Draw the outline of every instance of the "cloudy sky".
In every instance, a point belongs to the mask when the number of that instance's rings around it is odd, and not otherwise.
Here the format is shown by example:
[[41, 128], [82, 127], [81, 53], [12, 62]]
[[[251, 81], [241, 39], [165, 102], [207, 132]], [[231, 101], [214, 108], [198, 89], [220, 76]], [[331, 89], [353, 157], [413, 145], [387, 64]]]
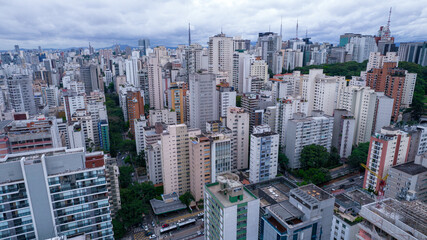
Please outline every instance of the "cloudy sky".
[[106, 0], [99, 1], [89, 0], [0, 0], [0, 49], [13, 49], [14, 44], [19, 44], [21, 48], [35, 48], [40, 45], [45, 48], [61, 48], [87, 46], [89, 41], [96, 48], [106, 47], [118, 43], [136, 46], [138, 38], [149, 38], [153, 45], [175, 46], [179, 44], [187, 43], [187, 35], [188, 21], [192, 26], [192, 41], [205, 45], [209, 37], [221, 31], [230, 36], [239, 36], [256, 41], [258, 32], [270, 31], [280, 32], [280, 19], [283, 18], [283, 36], [285, 40], [296, 36], [295, 26], [298, 18], [300, 36], [305, 35], [306, 29], [313, 41], [338, 43], [340, 34], [347, 32], [367, 34], [376, 34], [380, 25], [386, 25], [389, 7], [393, 7], [391, 22], [391, 31], [397, 42], [427, 40], [427, 5], [425, 0], [359, 0], [355, 1], [345, 0], [226, 0]]

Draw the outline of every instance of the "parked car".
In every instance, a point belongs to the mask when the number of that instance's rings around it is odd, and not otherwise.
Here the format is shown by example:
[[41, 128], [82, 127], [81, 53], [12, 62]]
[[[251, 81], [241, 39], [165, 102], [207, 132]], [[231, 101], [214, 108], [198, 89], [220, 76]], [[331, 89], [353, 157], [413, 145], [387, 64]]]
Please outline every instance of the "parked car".
[[169, 227], [169, 224], [163, 224], [162, 227], [163, 228]]
[[146, 224], [144, 227], [145, 232], [146, 231], [148, 231], [148, 226]]
[[153, 234], [148, 238], [151, 239], [155, 239], [157, 236], [154, 234]]

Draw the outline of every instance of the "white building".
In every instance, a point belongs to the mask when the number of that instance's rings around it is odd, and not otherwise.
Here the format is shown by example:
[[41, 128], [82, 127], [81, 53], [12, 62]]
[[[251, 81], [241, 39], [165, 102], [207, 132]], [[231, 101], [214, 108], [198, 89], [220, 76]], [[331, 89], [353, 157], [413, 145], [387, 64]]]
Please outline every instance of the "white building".
[[138, 60], [136, 57], [132, 57], [131, 59], [125, 61], [126, 71], [126, 82], [131, 85], [135, 87], [141, 87], [139, 86], [138, 69]]
[[312, 116], [308, 117], [302, 113], [298, 113], [294, 114], [294, 118], [288, 121], [286, 129], [286, 137], [285, 141], [286, 145], [286, 149], [285, 153], [289, 160], [289, 167], [293, 169], [301, 167], [300, 158], [301, 151], [305, 146], [313, 144], [319, 145], [325, 147], [329, 152], [331, 147], [332, 134], [333, 130], [333, 117], [324, 115], [319, 111], [313, 111]]
[[404, 107], [409, 107], [412, 103], [417, 75], [416, 73], [409, 73], [406, 71], [404, 84], [403, 95], [401, 101], [401, 106]]
[[313, 103], [313, 110], [318, 110], [322, 111], [326, 114], [332, 116], [337, 104], [337, 100], [338, 96], [337, 95], [340, 90], [346, 86], [346, 81], [344, 77], [327, 77], [325, 76], [319, 77], [319, 74], [316, 78], [315, 83]]
[[267, 82], [269, 78], [268, 71], [268, 66], [265, 60], [258, 59], [254, 61], [253, 61], [250, 68], [250, 76], [256, 77], [262, 79], [264, 82], [265, 83]]
[[293, 118], [293, 114], [298, 113], [303, 113], [307, 115], [308, 113], [308, 102], [304, 100], [300, 97], [288, 97], [287, 99], [283, 99], [278, 101], [276, 105], [277, 105], [278, 110], [277, 111], [277, 117], [278, 121], [277, 123], [277, 127], [275, 130], [280, 136], [280, 145], [284, 147], [285, 146], [286, 132], [287, 124], [289, 120]]
[[233, 164], [232, 168], [233, 170], [238, 169], [246, 169], [250, 166], [248, 165], [249, 143], [249, 113], [242, 108], [233, 107], [228, 108], [226, 126], [233, 132], [232, 143]]
[[162, 152], [161, 142], [159, 140], [159, 142], [152, 144], [148, 145], [148, 146], [145, 151], [146, 152], [147, 166], [147, 171], [149, 178], [150, 181], [154, 184], [158, 184], [163, 182], [162, 165], [162, 160], [161, 156]]
[[149, 121], [151, 126], [153, 126], [158, 122], [168, 124], [177, 124], [176, 112], [172, 111], [168, 109], [160, 109], [158, 110], [149, 110]]
[[250, 159], [249, 180], [251, 183], [255, 183], [266, 180], [269, 180], [277, 176], [277, 171], [278, 164], [279, 134], [272, 132], [268, 125], [260, 125], [255, 127], [251, 135], [250, 152]]
[[159, 64], [159, 60], [157, 56], [156, 57], [152, 57], [149, 59], [148, 70], [149, 92], [149, 99], [150, 107], [156, 109], [163, 109], [164, 105], [164, 81], [162, 78], [162, 70], [160, 65]]
[[230, 173], [226, 173], [217, 177], [217, 182], [205, 185], [204, 194], [204, 223], [205, 239], [214, 240], [233, 240], [238, 239], [257, 240], [258, 238], [260, 200], [257, 198], [240, 183], [237, 175]]
[[[232, 37], [227, 37], [221, 33], [209, 38], [209, 52], [208, 67], [209, 73], [218, 74], [222, 72], [227, 72], [230, 77], [233, 70], [233, 60], [234, 46]], [[227, 82], [229, 82], [231, 86], [231, 79]]]
[[137, 154], [140, 154], [145, 148], [146, 147], [144, 143], [144, 127], [148, 126], [147, 125], [147, 120], [144, 118], [139, 118], [141, 119], [136, 119], [134, 120], [135, 136], [135, 142], [136, 146]]
[[221, 87], [219, 90], [219, 117], [224, 118], [228, 117], [227, 116], [227, 109], [230, 107], [236, 107], [236, 98], [237, 94], [236, 92], [231, 90], [231, 88], [227, 88]]
[[377, 52], [378, 49], [375, 40], [374, 36], [366, 35], [362, 35], [364, 36], [355, 36], [350, 39], [349, 43], [347, 43], [345, 47], [348, 54], [351, 54], [352, 60], [361, 63], [366, 60], [369, 59], [371, 51], [372, 52]]

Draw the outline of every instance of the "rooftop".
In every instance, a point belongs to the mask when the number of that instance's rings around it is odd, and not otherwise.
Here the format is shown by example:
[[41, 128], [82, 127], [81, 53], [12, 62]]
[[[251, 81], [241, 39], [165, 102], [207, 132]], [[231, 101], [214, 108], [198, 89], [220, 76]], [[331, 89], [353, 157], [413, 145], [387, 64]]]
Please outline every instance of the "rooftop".
[[287, 200], [271, 206], [270, 205], [269, 210], [272, 212], [277, 216], [283, 221], [286, 222], [290, 220], [292, 220], [296, 218], [300, 218], [304, 216], [304, 213], [294, 206]]
[[283, 177], [278, 177], [273, 179], [260, 182], [252, 184], [246, 186], [250, 191], [260, 199], [260, 203], [261, 207], [264, 207], [272, 205], [288, 199], [288, 195], [290, 190], [297, 187], [296, 185], [291, 182], [286, 178], [282, 176]]
[[150, 200], [151, 208], [152, 206], [153, 211], [156, 215], [163, 214], [180, 210], [185, 209], [187, 206], [180, 201], [176, 193], [172, 193], [174, 194], [162, 195], [163, 200], [153, 199]]
[[313, 204], [318, 202], [316, 201], [323, 201], [328, 199], [333, 198], [333, 196], [320, 188], [313, 184], [307, 184], [309, 185], [302, 186], [296, 189], [290, 191], [298, 195], [308, 202]]
[[366, 193], [356, 189], [356, 190], [351, 191], [344, 193], [354, 201], [356, 202], [361, 206], [375, 202], [375, 200], [371, 198], [371, 196]]
[[215, 183], [206, 185], [206, 189], [215, 197], [218, 202], [225, 208], [229, 207], [243, 203], [249, 202], [258, 199], [242, 185], [242, 188], [244, 188], [243, 192], [242, 190], [243, 196], [243, 200], [240, 200], [236, 202], [230, 202], [230, 201], [227, 194], [225, 196], [221, 190], [220, 184], [217, 182]]
[[419, 164], [415, 164], [414, 162], [407, 162], [393, 167], [393, 169], [395, 169], [401, 171], [410, 175], [417, 175], [421, 173], [427, 172], [427, 168]]

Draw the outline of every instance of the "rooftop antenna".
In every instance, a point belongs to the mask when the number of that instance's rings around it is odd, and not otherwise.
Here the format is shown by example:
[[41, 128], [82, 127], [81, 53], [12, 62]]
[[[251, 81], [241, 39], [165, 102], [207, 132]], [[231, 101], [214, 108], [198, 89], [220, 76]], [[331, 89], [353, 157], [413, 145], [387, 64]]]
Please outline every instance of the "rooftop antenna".
[[392, 7], [390, 7], [389, 15], [387, 25], [385, 30], [385, 34], [384, 34], [386, 38], [390, 38], [390, 22], [392, 10]]
[[189, 47], [191, 44], [191, 34], [190, 25], [190, 21], [188, 24], [188, 37]]
[[280, 35], [282, 38], [282, 17], [281, 15], [281, 19], [280, 30]]
[[269, 25], [269, 32], [271, 32], [271, 25]]
[[296, 29], [296, 40], [298, 40], [298, 20], [297, 18]]
[[308, 38], [308, 29], [306, 27], [306, 38]]
[[223, 29], [221, 25], [221, 34], [223, 34]]

